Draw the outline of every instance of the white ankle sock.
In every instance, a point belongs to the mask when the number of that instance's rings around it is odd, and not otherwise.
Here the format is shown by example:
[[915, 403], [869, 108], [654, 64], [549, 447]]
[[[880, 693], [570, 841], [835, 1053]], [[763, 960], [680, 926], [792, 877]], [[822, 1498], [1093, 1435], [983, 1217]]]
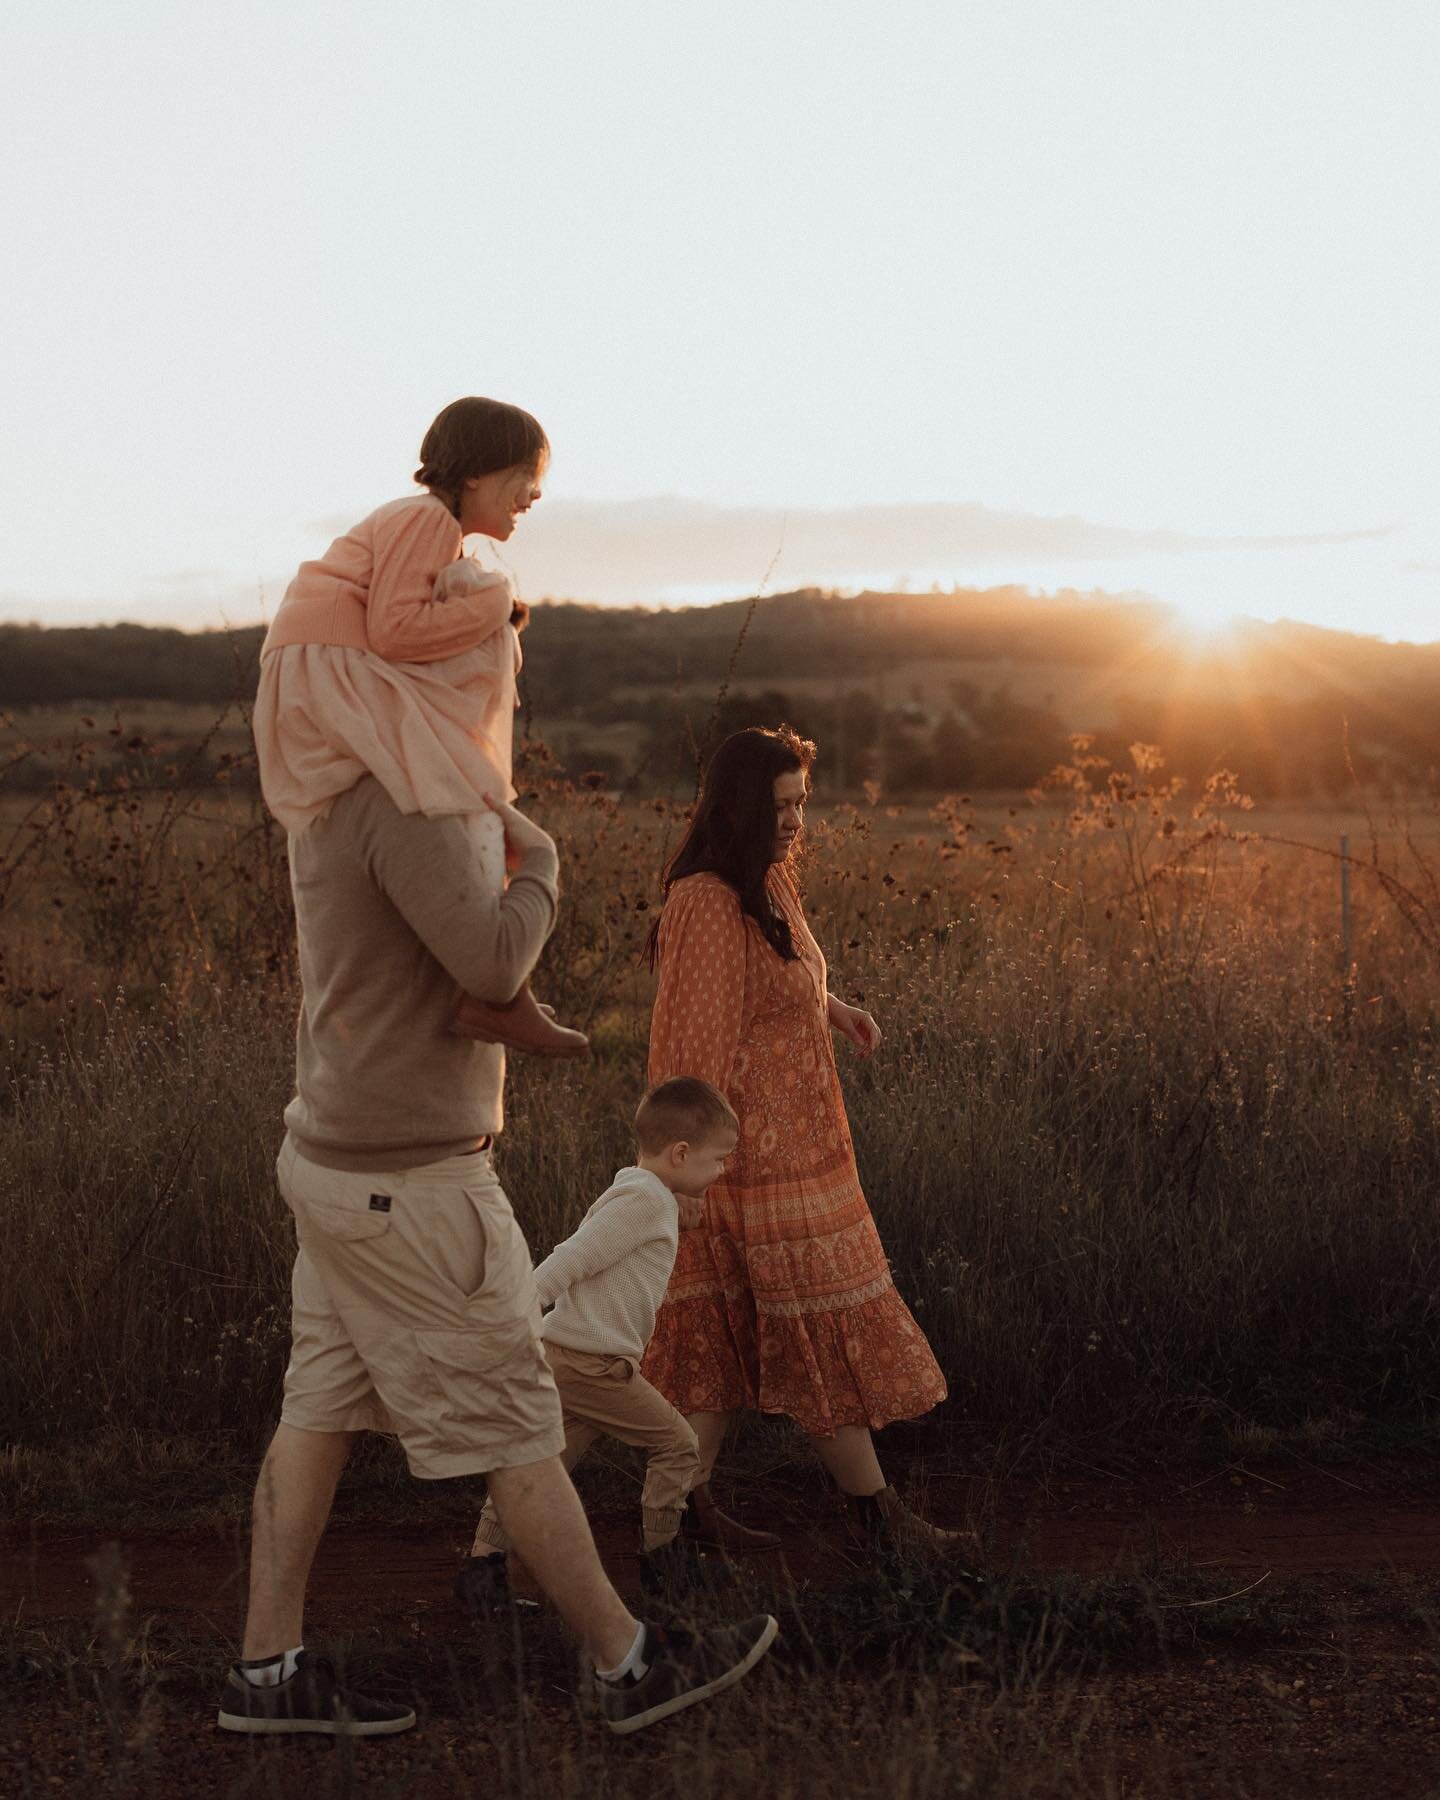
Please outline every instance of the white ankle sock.
[[608, 1670], [597, 1668], [596, 1673], [599, 1679], [609, 1682], [618, 1682], [632, 1675], [638, 1680], [646, 1674], [649, 1665], [645, 1662], [642, 1655], [645, 1633], [645, 1627], [642, 1621], [637, 1627], [637, 1631], [627, 1656], [615, 1668]]
[[238, 1666], [245, 1680], [252, 1686], [261, 1687], [276, 1686], [294, 1676], [304, 1646], [299, 1646], [269, 1658], [242, 1661]]

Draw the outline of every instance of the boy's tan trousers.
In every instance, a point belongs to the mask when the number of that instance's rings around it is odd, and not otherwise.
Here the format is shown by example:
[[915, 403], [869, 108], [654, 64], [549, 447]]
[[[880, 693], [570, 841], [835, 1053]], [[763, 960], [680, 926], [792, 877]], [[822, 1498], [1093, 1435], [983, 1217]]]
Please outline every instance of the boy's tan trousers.
[[[698, 1440], [683, 1416], [640, 1374], [631, 1358], [583, 1352], [547, 1341], [543, 1346], [559, 1393], [565, 1433], [562, 1461], [569, 1471], [601, 1435], [646, 1450], [648, 1457], [642, 1500], [643, 1545], [648, 1551], [672, 1540], [678, 1532], [688, 1495], [698, 1480], [701, 1467]], [[472, 1553], [481, 1556], [508, 1549], [509, 1541], [495, 1514], [492, 1501], [486, 1502], [476, 1533]]]

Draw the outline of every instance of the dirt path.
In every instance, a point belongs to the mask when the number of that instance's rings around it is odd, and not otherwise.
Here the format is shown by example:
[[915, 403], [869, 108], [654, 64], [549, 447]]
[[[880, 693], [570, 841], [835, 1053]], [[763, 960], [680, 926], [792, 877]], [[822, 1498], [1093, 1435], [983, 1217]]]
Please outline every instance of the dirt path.
[[[959, 1771], [986, 1745], [998, 1759], [987, 1793], [1006, 1799], [1281, 1800], [1311, 1790], [1352, 1800], [1433, 1800], [1440, 1792], [1440, 1469], [1415, 1460], [1331, 1469], [1308, 1465], [1000, 1484], [932, 1477], [925, 1495], [931, 1517], [980, 1526], [992, 1566], [1042, 1575], [1187, 1565], [1220, 1598], [1262, 1581], [1268, 1593], [1303, 1592], [1293, 1628], [1080, 1673], [1030, 1671], [1022, 1682], [903, 1680], [878, 1697], [863, 1676], [808, 1674], [777, 1659], [775, 1671], [694, 1729], [647, 1735], [623, 1765], [573, 1718], [570, 1652], [538, 1613], [525, 1683], [534, 1700], [524, 1734], [527, 1773], [504, 1775], [515, 1741], [514, 1676], [498, 1705], [476, 1700], [477, 1651], [456, 1662], [469, 1630], [448, 1596], [464, 1527], [337, 1523], [324, 1540], [314, 1575], [309, 1629], [315, 1640], [347, 1642], [380, 1675], [381, 1691], [414, 1691], [428, 1710], [420, 1732], [347, 1762], [310, 1744], [266, 1747], [223, 1739], [211, 1724], [214, 1686], [243, 1609], [245, 1549], [241, 1532], [120, 1535], [130, 1597], [127, 1631], [152, 1647], [157, 1673], [149, 1712], [116, 1720], [100, 1679], [50, 1673], [19, 1682], [0, 1711], [0, 1791], [30, 1800], [59, 1793], [383, 1796], [508, 1795], [532, 1779], [559, 1795], [641, 1791], [698, 1800], [730, 1791], [713, 1758], [759, 1792], [887, 1795], [902, 1763], [918, 1796], [966, 1794]], [[0, 1539], [0, 1609], [34, 1643], [89, 1638], [101, 1590], [90, 1558], [115, 1533], [11, 1529]], [[753, 1559], [757, 1577], [823, 1590], [857, 1568], [838, 1514], [805, 1484], [778, 1478], [751, 1486], [743, 1511], [782, 1532], [783, 1557]], [[633, 1508], [609, 1502], [592, 1510], [601, 1550], [623, 1593], [637, 1592]], [[807, 1785], [808, 1760], [828, 1754], [836, 1719], [846, 1720], [845, 1758]], [[909, 1762], [922, 1729], [931, 1773], [922, 1784]]]
[[[1233, 1575], [1440, 1574], [1440, 1469], [1408, 1461], [1326, 1470], [1315, 1466], [1262, 1471], [1239, 1465], [1202, 1475], [1156, 1473], [1133, 1479], [1091, 1478], [1002, 1487], [941, 1477], [926, 1483], [925, 1509], [941, 1522], [973, 1521], [982, 1531], [992, 1563], [1036, 1572], [1092, 1574], [1176, 1561]], [[318, 1612], [435, 1598], [447, 1591], [466, 1534], [460, 1528], [339, 1524], [322, 1541], [311, 1592]], [[140, 1613], [198, 1607], [231, 1618], [240, 1606], [246, 1557], [242, 1535], [121, 1533], [133, 1604]], [[6, 1617], [81, 1618], [93, 1611], [96, 1587], [86, 1559], [116, 1533], [12, 1528], [0, 1535], [0, 1607]], [[784, 1560], [797, 1581], [840, 1580], [857, 1565], [838, 1515], [809, 1493], [773, 1483], [743, 1496], [747, 1518], [772, 1524], [782, 1535]], [[635, 1520], [628, 1508], [611, 1504], [591, 1512], [598, 1543], [621, 1592], [636, 1591]]]

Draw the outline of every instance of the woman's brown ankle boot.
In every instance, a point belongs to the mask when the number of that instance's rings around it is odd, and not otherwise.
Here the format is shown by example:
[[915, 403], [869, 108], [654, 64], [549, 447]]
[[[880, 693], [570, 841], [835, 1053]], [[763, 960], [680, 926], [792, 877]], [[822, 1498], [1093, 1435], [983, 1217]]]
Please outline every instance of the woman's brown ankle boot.
[[490, 1003], [468, 994], [462, 996], [451, 1022], [451, 1030], [459, 1035], [497, 1042], [515, 1050], [561, 1057], [586, 1055], [590, 1046], [584, 1033], [556, 1024], [551, 1009], [538, 1005], [527, 983], [512, 1002], [505, 1004]]
[[684, 1521], [685, 1534], [695, 1543], [715, 1548], [744, 1551], [777, 1548], [781, 1541], [777, 1534], [749, 1528], [724, 1513], [714, 1499], [707, 1482], [691, 1491]]
[[852, 1535], [873, 1552], [888, 1549], [934, 1556], [974, 1553], [978, 1541], [973, 1531], [942, 1528], [926, 1521], [904, 1504], [892, 1486], [888, 1484], [873, 1495], [849, 1495], [845, 1497]]

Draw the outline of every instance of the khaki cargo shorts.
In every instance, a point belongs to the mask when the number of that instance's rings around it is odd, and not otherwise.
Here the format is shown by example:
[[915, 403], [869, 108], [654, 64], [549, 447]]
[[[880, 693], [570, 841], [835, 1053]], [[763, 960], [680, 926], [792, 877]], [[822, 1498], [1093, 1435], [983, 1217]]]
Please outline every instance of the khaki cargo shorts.
[[282, 1423], [318, 1433], [371, 1430], [398, 1435], [414, 1476], [441, 1479], [534, 1462], [561, 1453], [564, 1433], [556, 1388], [539, 1336], [540, 1313], [529, 1250], [487, 1152], [459, 1156], [403, 1172], [364, 1174], [327, 1169], [303, 1158], [287, 1136], [276, 1167], [281, 1191], [294, 1216], [299, 1246], [292, 1279], [292, 1351], [285, 1378]]

